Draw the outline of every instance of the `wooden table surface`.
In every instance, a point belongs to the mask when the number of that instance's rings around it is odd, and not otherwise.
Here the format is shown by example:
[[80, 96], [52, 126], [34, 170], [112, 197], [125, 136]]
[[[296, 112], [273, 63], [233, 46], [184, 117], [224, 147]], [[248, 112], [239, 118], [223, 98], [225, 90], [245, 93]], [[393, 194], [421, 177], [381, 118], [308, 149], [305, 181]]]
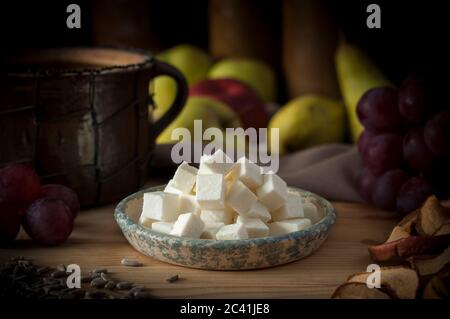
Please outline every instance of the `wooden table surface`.
[[[81, 212], [75, 223], [75, 229], [68, 241], [57, 247], [44, 247], [36, 245], [21, 232], [13, 248], [0, 249], [0, 259], [23, 255], [34, 260], [35, 264], [54, 266], [61, 264], [78, 264], [84, 272], [95, 268], [106, 267], [118, 279], [143, 284], [150, 288], [155, 296], [165, 298], [329, 298], [337, 286], [344, 281], [351, 273], [364, 271], [371, 262], [367, 250], [368, 245], [385, 240], [398, 219], [391, 214], [361, 204], [341, 203], [332, 203], [337, 211], [337, 223], [332, 227], [329, 237], [317, 252], [307, 258], [285, 265], [267, 269], [246, 271], [208, 271], [185, 268], [164, 263], [143, 255], [133, 249], [123, 236], [113, 217], [114, 204]], [[133, 268], [121, 266], [120, 261], [124, 257], [141, 260], [145, 267]], [[165, 280], [176, 273], [182, 279], [170, 284]]]

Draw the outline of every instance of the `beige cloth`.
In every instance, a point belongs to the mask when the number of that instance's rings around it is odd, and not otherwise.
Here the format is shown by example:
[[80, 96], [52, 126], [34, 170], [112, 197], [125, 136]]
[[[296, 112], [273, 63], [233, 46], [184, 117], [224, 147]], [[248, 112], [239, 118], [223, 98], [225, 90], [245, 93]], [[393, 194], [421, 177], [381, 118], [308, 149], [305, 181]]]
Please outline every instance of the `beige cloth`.
[[295, 186], [316, 193], [330, 200], [357, 202], [363, 201], [356, 189], [355, 184], [356, 177], [361, 169], [361, 162], [356, 147], [342, 144], [330, 144], [313, 147], [309, 149], [284, 156], [280, 159], [280, 168], [278, 174], [286, 181], [288, 185]]
[[[318, 194], [330, 200], [356, 202], [363, 202], [355, 186], [355, 180], [357, 175], [361, 168], [361, 162], [356, 147], [346, 144], [328, 144], [310, 148], [305, 150], [289, 154], [280, 158], [280, 167], [278, 173], [289, 185], [298, 187]], [[157, 145], [152, 162], [152, 171], [153, 175], [167, 175], [168, 178], [173, 174], [174, 166], [170, 156], [172, 145]]]

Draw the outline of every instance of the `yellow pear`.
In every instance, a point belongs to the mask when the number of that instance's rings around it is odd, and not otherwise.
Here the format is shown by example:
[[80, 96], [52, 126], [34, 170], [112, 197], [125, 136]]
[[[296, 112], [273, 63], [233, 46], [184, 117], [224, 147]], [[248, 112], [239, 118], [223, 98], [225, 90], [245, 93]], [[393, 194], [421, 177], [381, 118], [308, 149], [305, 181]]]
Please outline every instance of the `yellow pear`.
[[359, 120], [356, 113], [357, 104], [363, 94], [370, 89], [376, 87], [390, 85], [391, 84], [369, 58], [367, 55], [356, 47], [347, 43], [342, 42], [338, 47], [336, 53], [336, 69], [342, 96], [346, 106], [351, 136], [354, 142], [358, 141], [359, 136], [364, 129]]
[[241, 122], [235, 112], [225, 104], [223, 103], [208, 97], [189, 97], [186, 104], [181, 112], [177, 117], [157, 138], [156, 142], [160, 144], [167, 143], [175, 143], [179, 140], [172, 140], [171, 136], [174, 129], [182, 127], [188, 129], [193, 137], [194, 133], [194, 120], [202, 120], [202, 128], [204, 130], [210, 127], [216, 127], [222, 130], [228, 127], [237, 127], [241, 126]]
[[328, 143], [343, 142], [345, 137], [346, 125], [345, 107], [340, 100], [312, 94], [302, 96], [290, 101], [277, 112], [272, 118], [269, 124], [269, 133], [271, 128], [279, 128], [279, 147], [281, 155], [298, 150], [320, 144]]
[[[211, 57], [204, 51], [194, 46], [187, 44], [182, 44], [165, 51], [157, 55], [158, 59], [174, 66], [182, 72], [190, 86], [205, 78], [212, 63]], [[174, 80], [168, 76], [159, 76], [151, 83], [149, 88], [156, 106], [152, 116], [156, 119], [160, 118], [168, 109], [172, 104], [176, 94], [176, 85]]]

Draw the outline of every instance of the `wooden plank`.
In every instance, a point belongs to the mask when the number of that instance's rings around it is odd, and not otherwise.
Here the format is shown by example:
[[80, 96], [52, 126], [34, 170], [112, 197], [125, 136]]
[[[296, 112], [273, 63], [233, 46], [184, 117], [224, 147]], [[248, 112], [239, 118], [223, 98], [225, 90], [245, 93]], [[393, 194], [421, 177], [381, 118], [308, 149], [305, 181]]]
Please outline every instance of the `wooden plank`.
[[[337, 222], [333, 227], [329, 237], [320, 249], [313, 255], [297, 262], [268, 269], [247, 271], [204, 271], [166, 264], [140, 254], [131, 247], [121, 233], [113, 218], [114, 204], [81, 212], [76, 221], [75, 229], [69, 240], [59, 247], [43, 247], [33, 243], [25, 234], [21, 233], [13, 248], [0, 249], [0, 259], [22, 255], [33, 259], [35, 263], [44, 265], [71, 264], [79, 264], [84, 271], [105, 266], [119, 279], [143, 284], [152, 289], [154, 296], [165, 298], [328, 298], [337, 286], [344, 281], [351, 273], [364, 271], [371, 262], [367, 252], [367, 245], [384, 241], [392, 228], [398, 220], [396, 216], [364, 205], [347, 203], [333, 203], [337, 211]], [[126, 257], [140, 260], [146, 266], [138, 268], [121, 267], [120, 260]], [[169, 283], [165, 280], [176, 273], [182, 278], [174, 283]]]

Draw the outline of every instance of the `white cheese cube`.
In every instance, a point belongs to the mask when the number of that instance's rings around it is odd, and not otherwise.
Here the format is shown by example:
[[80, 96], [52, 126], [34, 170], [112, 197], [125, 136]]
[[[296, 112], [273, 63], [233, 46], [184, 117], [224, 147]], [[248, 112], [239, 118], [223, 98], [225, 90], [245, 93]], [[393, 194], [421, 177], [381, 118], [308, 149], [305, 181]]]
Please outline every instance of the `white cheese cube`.
[[219, 148], [214, 154], [210, 155], [202, 155], [200, 159], [199, 169], [198, 174], [222, 174], [224, 175], [228, 173], [234, 164], [232, 160]]
[[224, 178], [225, 178], [226, 190], [226, 195], [234, 182], [235, 182], [236, 178], [234, 178], [234, 177], [231, 173], [231, 172], [227, 174], [226, 174]]
[[272, 219], [270, 218], [272, 218], [270, 213], [265, 206], [258, 201], [257, 201], [250, 207], [249, 211], [242, 215], [243, 216], [249, 218], [258, 218], [262, 220], [262, 221], [266, 223]]
[[168, 181], [168, 183], [164, 189], [164, 192], [167, 193], [178, 194], [182, 194], [183, 192], [179, 189], [174, 186], [174, 183], [172, 179]]
[[173, 180], [173, 187], [174, 187], [180, 190], [185, 194], [190, 194], [194, 185], [196, 180], [196, 176], [198, 172], [197, 168], [191, 166], [187, 163], [183, 161], [178, 167], [174, 175]]
[[232, 223], [234, 218], [234, 211], [228, 207], [224, 209], [210, 210], [202, 210], [200, 214], [200, 218], [206, 223], [211, 222], [219, 222], [223, 223], [227, 225]]
[[270, 235], [273, 236], [290, 233], [293, 232], [302, 230], [307, 228], [312, 225], [310, 220], [305, 218], [300, 218], [302, 219], [295, 219], [275, 222], [268, 224], [268, 226], [270, 230]]
[[280, 177], [273, 173], [263, 175], [263, 183], [258, 189], [257, 187], [256, 193], [261, 203], [264, 204], [269, 211], [272, 212], [283, 206], [287, 198], [287, 184]]
[[199, 215], [200, 213], [200, 206], [199, 206], [195, 195], [184, 194], [180, 194], [179, 196], [180, 200], [180, 213], [187, 213], [191, 212], [196, 214]]
[[256, 218], [246, 218], [238, 215], [236, 223], [240, 223], [244, 225], [247, 231], [249, 239], [250, 238], [252, 238], [265, 237], [269, 235], [269, 227], [263, 222], [260, 219]]
[[153, 222], [151, 226], [152, 230], [154, 230], [163, 233], [170, 234], [171, 230], [172, 231], [174, 224], [173, 222]]
[[156, 221], [155, 220], [145, 217], [142, 213], [139, 219], [139, 224], [147, 228], [151, 228], [152, 223]]
[[304, 217], [310, 219], [313, 224], [319, 221], [320, 219], [319, 213], [316, 205], [310, 202], [304, 202], [303, 205]]
[[238, 179], [244, 183], [249, 189], [254, 190], [258, 187], [262, 185], [263, 181], [263, 175], [261, 174], [260, 167], [250, 161], [246, 157], [241, 157], [232, 168], [230, 174], [233, 179]]
[[220, 209], [225, 207], [225, 185], [224, 176], [220, 174], [209, 174], [207, 175], [197, 175], [196, 184], [196, 198], [199, 205], [202, 209]]
[[249, 211], [252, 206], [257, 200], [256, 195], [246, 186], [239, 180], [235, 180], [228, 192], [227, 197], [227, 204], [237, 212], [238, 214], [243, 215]]
[[246, 229], [244, 225], [242, 224], [229, 224], [231, 225], [226, 225], [220, 228], [218, 232], [216, 234], [216, 239], [219, 240], [233, 240], [244, 239], [248, 239], [248, 234]]
[[291, 193], [288, 193], [287, 199], [284, 205], [272, 213], [272, 220], [277, 221], [296, 218], [303, 218], [304, 216], [302, 199], [300, 195]]
[[202, 235], [201, 233], [201, 238], [204, 239], [216, 239], [216, 236], [217, 232], [226, 224], [219, 222], [212, 222], [208, 223], [205, 223], [205, 225]]
[[203, 231], [204, 227], [204, 222], [196, 215], [192, 213], [188, 213], [184, 214], [180, 214], [172, 229], [170, 233], [172, 235], [193, 238], [199, 238]]
[[144, 193], [143, 200], [143, 209], [142, 213], [144, 217], [161, 221], [171, 222], [176, 220], [178, 218], [180, 206], [179, 197], [178, 195], [159, 191], [157, 192], [152, 192]]

